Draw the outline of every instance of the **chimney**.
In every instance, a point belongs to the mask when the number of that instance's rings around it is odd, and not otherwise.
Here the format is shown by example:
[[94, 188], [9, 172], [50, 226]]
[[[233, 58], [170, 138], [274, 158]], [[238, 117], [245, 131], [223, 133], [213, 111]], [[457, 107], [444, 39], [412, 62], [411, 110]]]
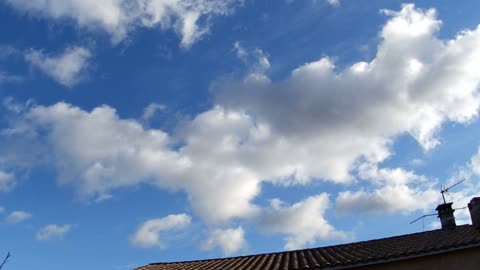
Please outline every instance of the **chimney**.
[[[453, 203], [445, 203], [437, 206], [436, 210], [438, 211], [438, 217], [440, 218], [443, 231], [444, 230], [453, 230], [457, 227], [456, 226], [455, 218], [453, 214], [455, 210], [451, 208]], [[478, 203], [477, 205], [477, 210], [480, 205]]]
[[474, 197], [470, 202], [468, 205], [468, 206], [470, 213], [473, 227], [477, 229], [480, 229], [480, 197]]

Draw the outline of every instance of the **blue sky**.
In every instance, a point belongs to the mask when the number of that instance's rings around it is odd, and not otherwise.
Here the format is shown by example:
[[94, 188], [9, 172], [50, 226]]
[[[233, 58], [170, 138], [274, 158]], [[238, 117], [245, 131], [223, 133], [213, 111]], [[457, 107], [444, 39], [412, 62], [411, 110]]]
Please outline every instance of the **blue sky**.
[[[441, 201], [440, 185], [468, 179], [446, 197], [457, 207], [464, 207], [471, 198], [479, 195], [480, 150], [478, 114], [480, 110], [480, 25], [478, 1], [415, 1], [352, 1], [294, 0], [287, 1], [221, 0], [90, 0], [2, 0], [0, 6], [0, 254], [13, 253], [5, 269], [12, 270], [48, 267], [52, 269], [128, 269], [154, 262], [214, 258], [320, 246], [405, 234], [439, 227], [435, 216], [409, 226], [410, 221], [424, 214], [430, 214]], [[463, 209], [456, 212], [458, 224], [470, 223], [469, 214]]]

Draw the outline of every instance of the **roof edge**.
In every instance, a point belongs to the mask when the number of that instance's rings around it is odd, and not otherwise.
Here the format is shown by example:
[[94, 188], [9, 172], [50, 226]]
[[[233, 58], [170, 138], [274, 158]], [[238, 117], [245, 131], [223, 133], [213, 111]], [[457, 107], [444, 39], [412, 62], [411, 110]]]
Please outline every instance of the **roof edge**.
[[[294, 250], [270, 252], [254, 254], [234, 256], [228, 257], [219, 258], [203, 259], [198, 259], [181, 261], [159, 262], [150, 263], [135, 269], [139, 269], [139, 268], [151, 265], [162, 265], [182, 263], [204, 262], [209, 261], [225, 260], [256, 256], [261, 256], [277, 254], [286, 253], [296, 251], [303, 251], [312, 250], [320, 248], [339, 247], [339, 246], [355, 244], [372, 242], [385, 240], [405, 237], [431, 232], [438, 231], [442, 231], [442, 229], [438, 229], [434, 230], [426, 231], [412, 233], [408, 234], [391, 236], [387, 237], [360, 241], [333, 245], [324, 246], [308, 248]], [[458, 227], [469, 227], [473, 225], [467, 224], [456, 226]]]
[[[369, 262], [352, 264], [335, 266], [328, 268], [324, 268], [321, 270], [336, 270], [347, 269], [352, 267], [356, 267], [374, 265], [399, 261], [411, 259], [424, 257], [455, 251], [473, 248], [480, 247], [480, 243], [473, 243], [475, 244], [464, 245], [452, 248], [443, 249], [441, 250], [417, 254], [406, 256], [402, 256], [390, 259], [381, 260]], [[320, 269], [322, 268], [314, 268], [311, 270]]]

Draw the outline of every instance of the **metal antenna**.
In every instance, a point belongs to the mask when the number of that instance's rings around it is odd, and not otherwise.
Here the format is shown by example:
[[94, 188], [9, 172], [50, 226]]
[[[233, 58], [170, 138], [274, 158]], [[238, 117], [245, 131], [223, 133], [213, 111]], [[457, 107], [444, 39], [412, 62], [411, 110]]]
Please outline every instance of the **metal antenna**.
[[444, 203], [445, 205], [446, 203], [446, 202], [445, 198], [444, 193], [448, 193], [449, 189], [450, 189], [456, 186], [465, 181], [467, 180], [465, 179], [461, 179], [463, 180], [459, 181], [451, 186], [450, 187], [446, 187], [443, 185], [441, 185], [441, 193]]
[[431, 216], [434, 216], [438, 214], [427, 214], [425, 215], [424, 215], [410, 222], [409, 224], [412, 224], [418, 221], [418, 220], [422, 220], [422, 227], [424, 232], [425, 229], [424, 218]]
[[0, 265], [0, 269], [2, 269], [5, 264], [10, 257], [10, 255], [11, 257], [10, 252], [8, 252], [4, 260], [3, 259], [3, 263]]
[[[446, 200], [444, 194], [447, 193], [452, 188], [467, 180], [468, 179], [463, 179], [448, 187], [442, 184], [441, 187], [441, 193], [444, 203], [445, 204], [446, 204]], [[423, 227], [424, 230], [424, 220], [426, 217], [438, 215], [436, 213], [434, 214], [427, 214], [420, 217], [410, 222], [409, 224], [412, 224], [422, 219]], [[467, 208], [465, 207], [460, 208], [454, 209], [454, 210]]]

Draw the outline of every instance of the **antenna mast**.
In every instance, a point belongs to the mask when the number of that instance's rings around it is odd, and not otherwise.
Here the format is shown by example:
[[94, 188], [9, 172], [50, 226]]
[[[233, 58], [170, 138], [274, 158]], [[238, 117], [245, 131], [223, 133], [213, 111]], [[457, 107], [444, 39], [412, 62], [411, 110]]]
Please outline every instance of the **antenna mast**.
[[445, 187], [444, 185], [441, 185], [441, 193], [444, 203], [445, 205], [446, 203], [446, 202], [445, 198], [444, 193], [448, 193], [449, 189], [450, 189], [458, 185], [466, 180], [467, 179], [462, 179], [462, 180], [457, 182], [457, 183], [454, 184], [449, 187]]

